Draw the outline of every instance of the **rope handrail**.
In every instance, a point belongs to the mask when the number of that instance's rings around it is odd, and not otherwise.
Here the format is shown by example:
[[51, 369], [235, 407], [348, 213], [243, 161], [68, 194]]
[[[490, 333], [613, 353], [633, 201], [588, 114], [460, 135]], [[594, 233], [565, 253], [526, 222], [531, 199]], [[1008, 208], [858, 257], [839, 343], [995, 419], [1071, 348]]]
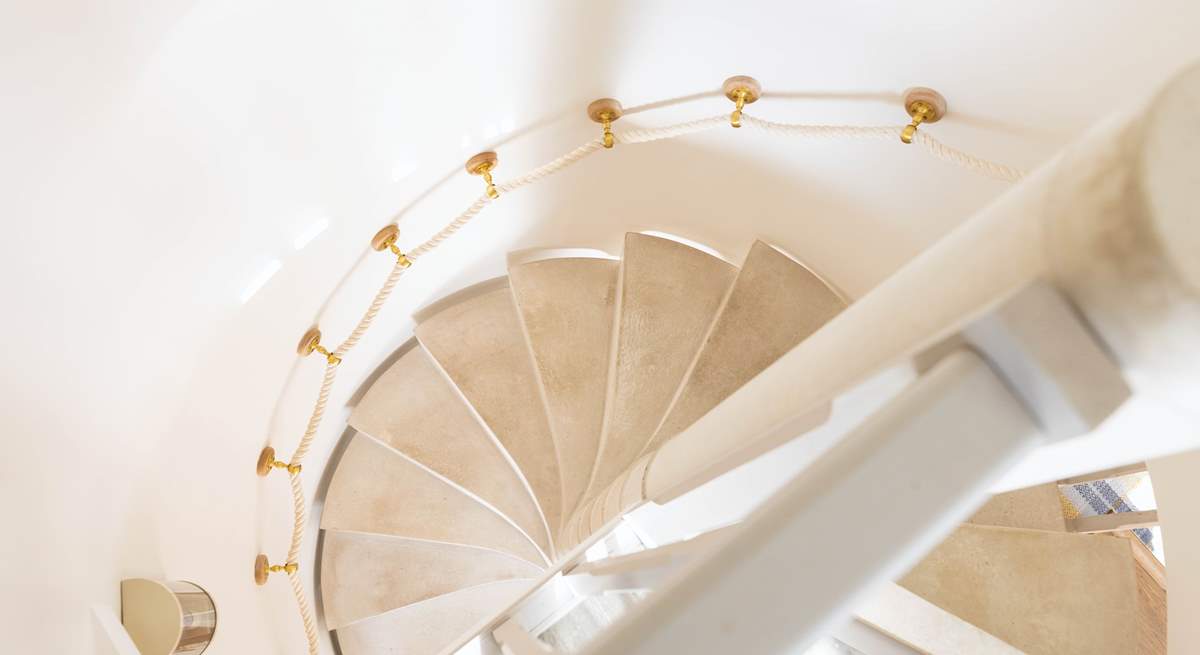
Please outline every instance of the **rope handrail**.
[[[327, 358], [323, 378], [305, 430], [287, 466], [293, 501], [293, 528], [287, 555], [287, 566], [270, 567], [287, 573], [304, 627], [309, 655], [319, 655], [319, 642], [314, 618], [297, 565], [308, 520], [308, 510], [301, 479], [301, 464], [309, 451], [323, 420], [340, 362], [363, 338], [410, 265], [431, 252], [464, 227], [496, 199], [483, 194], [436, 233], [406, 253], [400, 253], [396, 263], [351, 333]], [[810, 138], [846, 138], [883, 139], [900, 137], [905, 126], [869, 126], [790, 124], [768, 121], [745, 114], [740, 117], [744, 125], [772, 134]], [[1010, 182], [1018, 180], [1025, 174], [1018, 169], [977, 157], [943, 144], [925, 132], [916, 132], [916, 141], [934, 157], [978, 174]], [[718, 128], [728, 123], [729, 115], [723, 114], [666, 126], [625, 130], [614, 134], [616, 144], [639, 144], [680, 137]], [[604, 140], [597, 138], [588, 141], [557, 158], [495, 187], [502, 195], [541, 180], [605, 148]]]

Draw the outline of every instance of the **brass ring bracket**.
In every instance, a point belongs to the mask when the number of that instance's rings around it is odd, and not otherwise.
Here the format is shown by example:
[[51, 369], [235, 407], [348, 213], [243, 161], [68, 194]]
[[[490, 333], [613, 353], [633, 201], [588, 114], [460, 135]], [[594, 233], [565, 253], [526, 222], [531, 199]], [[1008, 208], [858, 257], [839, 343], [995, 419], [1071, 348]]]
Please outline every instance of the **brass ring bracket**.
[[919, 126], [924, 123], [933, 123], [938, 121], [946, 114], [947, 106], [945, 98], [935, 90], [925, 87], [915, 87], [905, 90], [904, 99], [905, 110], [911, 119], [911, 123], [903, 128], [900, 136], [902, 143], [911, 144]]
[[599, 123], [603, 126], [603, 146], [608, 149], [614, 147], [615, 139], [612, 130], [612, 123], [623, 116], [623, 109], [619, 101], [611, 98], [601, 98], [590, 103], [587, 108], [587, 114], [590, 120]]
[[745, 105], [750, 104], [758, 100], [762, 94], [761, 84], [754, 78], [747, 76], [736, 76], [726, 79], [722, 86], [722, 91], [727, 98], [735, 103], [735, 108], [730, 117], [731, 127], [738, 128], [742, 127], [742, 112]]

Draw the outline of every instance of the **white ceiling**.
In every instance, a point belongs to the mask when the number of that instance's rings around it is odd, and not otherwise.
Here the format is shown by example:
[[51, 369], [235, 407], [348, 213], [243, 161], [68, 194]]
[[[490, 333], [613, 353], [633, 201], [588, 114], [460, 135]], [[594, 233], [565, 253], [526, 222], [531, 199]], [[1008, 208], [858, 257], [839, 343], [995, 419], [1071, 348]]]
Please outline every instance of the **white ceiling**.
[[[316, 317], [330, 335], [344, 335], [390, 263], [378, 254], [343, 281], [372, 233], [402, 209], [403, 246], [425, 238], [479, 193], [479, 181], [459, 172], [467, 155], [501, 142], [499, 180], [555, 156], [597, 133], [582, 111], [592, 98], [614, 95], [628, 106], [715, 89], [729, 74], [754, 74], [769, 94], [748, 112], [776, 120], [893, 125], [905, 119], [895, 97], [910, 84], [934, 86], [948, 97], [951, 116], [927, 129], [949, 144], [1010, 164], [1032, 168], [1117, 105], [1141, 97], [1200, 52], [1200, 3], [1193, 2], [607, 2], [435, 2], [128, 1], [9, 3], [0, 8], [0, 123], [5, 237], [0, 243], [4, 296], [3, 432], [8, 450], [0, 465], [0, 496], [8, 529], [0, 544], [4, 586], [0, 623], [22, 652], [97, 652], [87, 607], [117, 604], [116, 579], [137, 575], [195, 580], [212, 591], [223, 614], [214, 653], [296, 652], [300, 637], [285, 584], [252, 587], [249, 564], [260, 549], [281, 558], [290, 524], [284, 479], [259, 480], [250, 473], [259, 449], [269, 441], [288, 454], [299, 436], [321, 367], [293, 358], [293, 343]], [[411, 308], [502, 269], [505, 250], [537, 246], [617, 247], [626, 229], [659, 229], [711, 244], [737, 261], [757, 235], [785, 245], [857, 297], [1006, 186], [970, 175], [900, 144], [784, 141], [748, 130], [724, 130], [685, 140], [605, 151], [547, 183], [512, 194], [403, 281], [379, 328], [343, 367], [338, 402], [407, 334]], [[710, 98], [626, 118], [616, 126], [655, 125], [729, 110], [727, 101]], [[316, 455], [327, 453], [344, 426], [344, 411], [334, 411], [321, 433]], [[243, 305], [248, 286], [275, 262], [280, 270]], [[295, 245], [323, 222], [329, 226], [300, 249]], [[312, 493], [320, 462], [306, 475]], [[27, 630], [52, 621], [55, 631]]]

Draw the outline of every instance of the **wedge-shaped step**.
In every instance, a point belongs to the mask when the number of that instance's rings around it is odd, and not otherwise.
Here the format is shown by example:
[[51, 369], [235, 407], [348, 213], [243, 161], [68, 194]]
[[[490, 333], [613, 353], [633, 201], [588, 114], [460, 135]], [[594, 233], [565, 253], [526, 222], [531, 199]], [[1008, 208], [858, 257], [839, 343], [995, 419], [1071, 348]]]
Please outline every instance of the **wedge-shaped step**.
[[510, 265], [509, 278], [541, 382], [558, 451], [563, 481], [564, 517], [573, 510], [585, 489], [597, 455], [605, 405], [609, 357], [619, 261], [592, 257], [565, 257]]
[[466, 588], [503, 580], [536, 578], [542, 571], [526, 561], [498, 552], [466, 546], [420, 541], [381, 535], [326, 531], [322, 548], [321, 585], [326, 624], [333, 629], [415, 603]]
[[371, 387], [349, 418], [352, 426], [401, 452], [473, 493], [509, 517], [547, 553], [551, 552], [545, 524], [535, 503], [519, 475], [494, 439], [425, 351], [418, 345], [402, 355]]
[[1137, 592], [1135, 564], [1128, 540], [1110, 537], [984, 526], [964, 525], [953, 533], [900, 581], [901, 586], [1030, 655], [1090, 655], [1100, 653], [1136, 653], [1137, 649]]
[[534, 492], [551, 532], [557, 534], [562, 502], [562, 485], [555, 446], [533, 365], [507, 281], [493, 281], [431, 308], [416, 327], [417, 338], [433, 356], [513, 458]]
[[347, 625], [335, 631], [339, 647], [343, 655], [422, 655], [439, 653], [482, 621], [499, 612], [514, 601], [532, 585], [533, 580], [513, 580], [486, 584], [457, 591], [388, 612], [378, 616]]
[[735, 267], [719, 258], [672, 240], [630, 232], [625, 238], [618, 309], [615, 361], [600, 455], [588, 494], [603, 489], [637, 458], [660, 422], [704, 339], [737, 272]]
[[966, 522], [972, 524], [1066, 532], [1067, 526], [1058, 485], [1053, 482], [1016, 490], [992, 496], [988, 502]]
[[844, 309], [847, 304], [828, 284], [801, 263], [762, 241], [756, 241], [739, 272], [730, 292], [669, 412], [646, 447], [650, 451], [690, 425]]
[[512, 554], [540, 566], [546, 563], [535, 544], [514, 525], [454, 485], [372, 438], [360, 433], [355, 435], [339, 463], [329, 488], [322, 517], [322, 529], [385, 534], [434, 541], [478, 546]]

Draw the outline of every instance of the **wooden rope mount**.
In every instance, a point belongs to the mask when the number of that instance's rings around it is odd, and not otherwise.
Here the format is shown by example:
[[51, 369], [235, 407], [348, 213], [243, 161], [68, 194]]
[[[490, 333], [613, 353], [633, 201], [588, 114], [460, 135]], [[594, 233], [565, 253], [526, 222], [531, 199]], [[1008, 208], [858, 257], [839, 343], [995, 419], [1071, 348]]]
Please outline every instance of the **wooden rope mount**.
[[923, 123], [933, 123], [938, 121], [946, 114], [947, 106], [945, 98], [935, 90], [924, 87], [914, 87], [905, 91], [904, 98], [905, 109], [911, 119], [911, 123], [902, 130], [900, 138], [903, 143], [911, 144], [919, 125]]
[[491, 172], [498, 164], [498, 155], [493, 151], [485, 151], [477, 154], [471, 157], [466, 163], [465, 168], [468, 173], [483, 177], [486, 184], [486, 192], [489, 198], [496, 199], [499, 195], [494, 183]]
[[389, 250], [397, 256], [397, 261], [400, 266], [407, 269], [412, 263], [405, 253], [400, 250], [396, 244], [399, 234], [399, 228], [394, 224], [389, 224], [378, 231], [373, 237], [371, 241], [371, 246], [374, 250], [379, 251]]
[[265, 476], [269, 474], [272, 469], [286, 469], [290, 475], [295, 475], [301, 472], [302, 468], [301, 464], [290, 464], [275, 459], [275, 451], [272, 447], [268, 446], [262, 449], [256, 464], [256, 471], [259, 476]]
[[320, 343], [321, 337], [321, 332], [318, 328], [314, 327], [306, 332], [302, 337], [297, 347], [297, 352], [302, 356], [307, 356], [315, 351], [326, 357], [328, 363], [336, 365], [341, 363], [341, 358], [332, 353], [328, 350]]
[[620, 118], [623, 114], [623, 109], [619, 101], [611, 98], [601, 98], [590, 103], [587, 108], [587, 116], [593, 121], [599, 123], [603, 126], [603, 144], [606, 149], [610, 149], [614, 146], [615, 140], [612, 130], [612, 123]]
[[726, 79], [722, 86], [722, 91], [727, 98], [735, 103], [735, 108], [730, 117], [731, 127], [738, 128], [742, 127], [742, 112], [746, 104], [750, 104], [758, 100], [762, 94], [761, 84], [754, 77], [744, 76], [736, 76]]
[[298, 571], [299, 567], [298, 563], [293, 562], [289, 562], [283, 565], [270, 565], [266, 554], [260, 554], [255, 558], [254, 567], [254, 577], [255, 583], [259, 586], [265, 585], [268, 580], [271, 573], [277, 573], [282, 572], [290, 575]]

